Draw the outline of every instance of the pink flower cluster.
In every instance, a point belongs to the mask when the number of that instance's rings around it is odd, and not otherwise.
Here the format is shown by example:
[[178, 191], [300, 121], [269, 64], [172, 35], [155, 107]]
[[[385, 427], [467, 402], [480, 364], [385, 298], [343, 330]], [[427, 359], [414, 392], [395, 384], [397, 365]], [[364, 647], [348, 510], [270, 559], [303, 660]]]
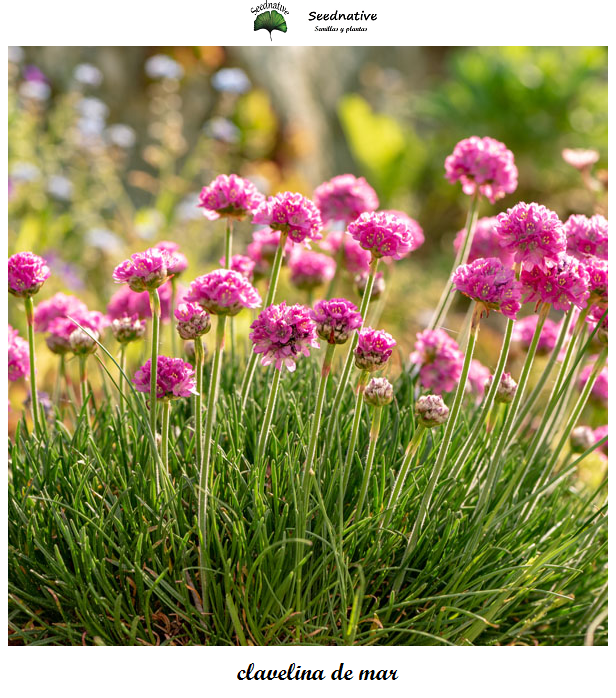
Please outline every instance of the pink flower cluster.
[[590, 302], [607, 306], [608, 300], [608, 262], [604, 260], [593, 257], [588, 257], [583, 263], [589, 275], [589, 280]]
[[224, 269], [219, 269], [196, 278], [190, 285], [183, 300], [198, 303], [212, 314], [234, 316], [244, 308], [255, 308], [261, 305], [262, 301], [258, 292], [243, 275], [236, 271]]
[[175, 310], [175, 316], [178, 321], [176, 327], [181, 338], [185, 340], [193, 340], [197, 337], [204, 335], [210, 330], [211, 322], [209, 313], [196, 303], [188, 302], [179, 305]]
[[323, 222], [341, 221], [347, 224], [354, 220], [362, 213], [377, 210], [379, 203], [378, 198], [373, 188], [368, 184], [364, 178], [357, 178], [350, 173], [336, 176], [317, 187], [314, 193], [314, 202], [320, 211]]
[[348, 231], [355, 240], [365, 249], [370, 251], [374, 258], [389, 257], [398, 260], [407, 255], [416, 245], [410, 225], [406, 222], [394, 215], [382, 212], [376, 213], [364, 213], [348, 226]]
[[410, 362], [420, 366], [419, 374], [421, 385], [438, 393], [449, 392], [456, 386], [462, 373], [463, 355], [456, 341], [451, 338], [443, 329], [428, 330], [417, 333], [414, 349], [410, 356]]
[[581, 309], [585, 307], [590, 294], [589, 289], [590, 277], [583, 263], [568, 255], [562, 254], [556, 265], [545, 269], [536, 266], [529, 270], [523, 269], [520, 279], [524, 287], [524, 302], [533, 301], [538, 304], [543, 302], [552, 304], [556, 310], [568, 311], [572, 304]]
[[[122, 286], [111, 298], [107, 307], [107, 314], [110, 319], [120, 319], [123, 317], [136, 315], [141, 319], [147, 319], [151, 318], [151, 310], [149, 294], [147, 291], [138, 293], [132, 290], [127, 286]], [[158, 288], [161, 310], [161, 320], [166, 321], [170, 320], [171, 308], [172, 287], [170, 280]], [[180, 302], [183, 299], [184, 289], [178, 285], [176, 302]]]
[[285, 192], [269, 198], [261, 204], [254, 214], [253, 223], [267, 225], [273, 229], [288, 233], [288, 238], [295, 243], [308, 243], [312, 240], [317, 240], [321, 239], [322, 220], [318, 209], [311, 200], [298, 193]]
[[513, 255], [515, 261], [527, 267], [540, 266], [543, 270], [557, 263], [561, 255], [566, 251], [567, 241], [564, 227], [557, 214], [544, 206], [536, 203], [529, 204], [522, 202], [498, 215], [495, 231], [504, 249]]
[[[606, 363], [598, 376], [592, 389], [591, 394], [601, 402], [607, 405], [608, 399], [608, 364]], [[585, 384], [586, 384], [594, 368], [594, 366], [598, 357], [596, 355], [589, 357], [590, 363], [581, 370], [579, 377], [579, 386], [581, 390]]]
[[334, 254], [338, 253], [341, 245], [343, 246], [343, 263], [346, 270], [353, 275], [368, 273], [371, 257], [371, 253], [360, 246], [360, 244], [345, 231], [332, 231], [321, 244], [322, 248]]
[[155, 246], [155, 248], [166, 251], [169, 257], [167, 268], [168, 274], [173, 275], [178, 275], [186, 269], [188, 265], [188, 261], [185, 255], [179, 251], [179, 246], [177, 243], [170, 241], [160, 241]]
[[71, 319], [63, 316], [59, 316], [50, 321], [45, 331], [49, 333], [45, 339], [47, 346], [53, 353], [60, 354], [64, 354], [72, 350], [70, 340], [71, 335], [77, 330], [79, 325], [96, 334], [97, 339], [109, 322], [107, 317], [98, 311], [89, 311], [84, 305], [84, 309], [79, 309], [71, 313]]
[[589, 218], [583, 215], [571, 215], [564, 225], [565, 232], [567, 237], [567, 252], [583, 261], [589, 257], [597, 257], [603, 260], [608, 260], [608, 221], [601, 215], [597, 214]]
[[472, 195], [477, 192], [488, 199], [493, 204], [497, 200], [515, 191], [518, 183], [518, 172], [512, 152], [502, 143], [492, 138], [472, 136], [457, 143], [452, 154], [446, 158], [445, 165], [446, 177], [452, 184], [460, 180], [464, 194]]
[[278, 305], [271, 305], [260, 313], [256, 320], [251, 325], [252, 331], [249, 336], [253, 343], [255, 353], [262, 354], [261, 364], [265, 366], [274, 363], [276, 369], [281, 372], [283, 365], [291, 372], [295, 371], [296, 367], [295, 359], [301, 355], [309, 356], [309, 347], [319, 348], [315, 324], [312, 319], [309, 309], [299, 304], [288, 306], [284, 301]]
[[397, 342], [390, 334], [382, 330], [375, 330], [370, 327], [366, 327], [359, 333], [357, 346], [354, 351], [356, 367], [362, 370], [373, 372], [378, 370], [384, 366], [389, 359]]
[[417, 221], [409, 216], [405, 212], [397, 210], [389, 210], [389, 209], [382, 212], [396, 217], [406, 223], [410, 230], [412, 235], [411, 252], [414, 251], [424, 244], [425, 240], [423, 229]]
[[201, 191], [199, 207], [203, 208], [205, 216], [210, 220], [215, 220], [221, 217], [225, 217], [241, 219], [255, 212], [264, 201], [264, 197], [249, 180], [242, 178], [234, 174], [229, 175], [220, 175]]
[[31, 252], [21, 252], [10, 257], [8, 261], [8, 292], [18, 297], [27, 297], [36, 294], [40, 289], [43, 284], [50, 276], [50, 270], [45, 260], [41, 257]]
[[174, 263], [167, 250], [156, 248], [151, 248], [143, 252], [131, 254], [131, 258], [124, 261], [116, 267], [113, 273], [113, 278], [116, 283], [127, 283], [131, 290], [136, 292], [151, 291], [161, 286], [167, 280], [169, 265]]
[[[179, 358], [172, 358], [160, 355], [157, 359], [156, 392], [157, 399], [166, 400], [189, 396], [196, 393], [196, 382], [194, 369], [191, 365]], [[151, 359], [148, 359], [144, 365], [136, 371], [133, 382], [138, 392], [150, 393], [151, 365]]]
[[[230, 260], [230, 269], [243, 275], [248, 281], [253, 282], [253, 274], [255, 267], [255, 263], [249, 256], [238, 254], [232, 256]], [[224, 266], [225, 264], [225, 259], [224, 257], [219, 260], [219, 265]]]
[[82, 301], [73, 296], [62, 293], [57, 293], [49, 299], [40, 302], [35, 309], [34, 314], [34, 327], [37, 332], [43, 332], [47, 331], [50, 324], [53, 320], [59, 317], [74, 316], [75, 314], [87, 312], [87, 307]]
[[318, 336], [331, 344], [341, 344], [346, 342], [353, 331], [361, 326], [362, 318], [355, 305], [344, 298], [337, 298], [329, 300], [318, 300], [310, 314], [315, 323]]
[[29, 351], [28, 342], [20, 336], [17, 330], [8, 325], [8, 380], [15, 381], [27, 375], [30, 369]]
[[336, 273], [336, 262], [329, 256], [312, 251], [304, 250], [300, 250], [296, 253], [292, 254], [289, 260], [290, 280], [293, 285], [300, 289], [311, 290], [330, 281]]
[[[538, 318], [538, 314], [533, 314], [518, 320], [515, 324], [513, 329], [512, 340], [519, 343], [525, 348], [529, 348], [537, 326]], [[537, 346], [537, 354], [547, 354], [553, 350], [557, 340], [560, 330], [560, 325], [547, 317], [540, 335]]]
[[454, 273], [452, 279], [454, 288], [475, 301], [483, 303], [486, 308], [497, 310], [507, 317], [514, 319], [521, 306], [520, 301], [522, 286], [516, 279], [514, 271], [505, 267], [499, 259], [494, 257], [485, 259], [480, 258], [469, 264], [459, 266]]
[[[470, 263], [479, 258], [497, 257], [501, 260], [504, 266], [509, 267], [513, 265], [514, 259], [513, 254], [509, 252], [501, 247], [500, 240], [496, 233], [497, 216], [480, 218], [477, 222], [467, 261]], [[454, 249], [457, 254], [462, 246], [466, 235], [466, 229], [461, 229], [457, 234], [454, 241]]]

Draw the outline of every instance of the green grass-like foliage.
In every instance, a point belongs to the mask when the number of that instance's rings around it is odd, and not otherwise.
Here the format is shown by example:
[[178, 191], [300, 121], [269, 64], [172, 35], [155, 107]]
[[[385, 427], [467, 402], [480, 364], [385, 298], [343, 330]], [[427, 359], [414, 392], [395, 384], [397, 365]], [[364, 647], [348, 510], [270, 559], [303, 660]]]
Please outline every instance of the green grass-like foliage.
[[[333, 447], [318, 463], [311, 494], [309, 524], [302, 559], [302, 613], [297, 612], [294, 585], [297, 572], [295, 532], [297, 503], [319, 373], [318, 358], [301, 360], [296, 373], [283, 375], [273, 429], [262, 468], [252, 465], [262, 412], [268, 396], [271, 374], [259, 368], [244, 418], [238, 419], [238, 390], [243, 364], [226, 355], [214, 441], [206, 555], [209, 579], [206, 599], [199, 598], [193, 406], [187, 399], [173, 402], [170, 453], [173, 492], [156, 496], [143, 396], [130, 393], [121, 412], [115, 400], [90, 400], [94, 415], [90, 432], [83, 411], [73, 411], [63, 422], [52, 417], [42, 440], [26, 432], [23, 421], [10, 444], [10, 479], [8, 505], [9, 623], [12, 644], [161, 644], [278, 645], [298, 642], [317, 645], [583, 644], [587, 629], [602, 612], [607, 596], [607, 517], [604, 503], [606, 483], [593, 493], [577, 487], [576, 462], [569, 462], [534, 494], [532, 490], [550, 455], [546, 450], [531, 464], [520, 487], [509, 493], [496, 515], [473, 519], [479, 481], [486, 466], [486, 440], [478, 439], [473, 456], [455, 479], [450, 467], [467, 434], [475, 407], [465, 407], [418, 543], [407, 563], [404, 581], [397, 595], [392, 593], [412, 525], [438, 450], [442, 429], [431, 430], [406, 481], [399, 503], [379, 541], [378, 528], [413, 428], [414, 380], [405, 372], [395, 384], [395, 401], [383, 410], [381, 436], [361, 521], [351, 519], [361, 483], [369, 430], [369, 413], [365, 406], [355, 457], [342, 512], [339, 505], [338, 466], [344, 459], [351, 424], [354, 397], [350, 388], [344, 398]], [[492, 501], [498, 501], [524, 458], [525, 440], [509, 448]], [[595, 645], [608, 642], [604, 623], [593, 632]], [[326, 404], [331, 404], [335, 385], [330, 381]]]

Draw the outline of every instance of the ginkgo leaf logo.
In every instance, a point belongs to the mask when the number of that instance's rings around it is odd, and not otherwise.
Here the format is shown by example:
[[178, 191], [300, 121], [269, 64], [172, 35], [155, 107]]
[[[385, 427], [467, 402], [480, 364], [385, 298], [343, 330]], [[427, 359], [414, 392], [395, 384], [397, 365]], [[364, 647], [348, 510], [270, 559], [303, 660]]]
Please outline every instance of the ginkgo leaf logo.
[[286, 21], [282, 15], [273, 9], [271, 12], [267, 11], [262, 13], [257, 16], [254, 22], [254, 31], [257, 31], [261, 29], [265, 29], [269, 32], [271, 42], [272, 40], [272, 31], [277, 30], [286, 33], [287, 29]]

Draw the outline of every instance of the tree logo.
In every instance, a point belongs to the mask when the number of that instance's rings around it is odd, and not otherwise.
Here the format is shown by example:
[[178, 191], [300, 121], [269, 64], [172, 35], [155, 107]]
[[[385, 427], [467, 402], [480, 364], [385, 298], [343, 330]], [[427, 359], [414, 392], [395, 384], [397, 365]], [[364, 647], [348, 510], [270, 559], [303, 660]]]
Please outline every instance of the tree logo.
[[[257, 31], [261, 29], [266, 29], [270, 35], [270, 41], [272, 41], [272, 32], [274, 31], [287, 32], [287, 25], [284, 15], [273, 9], [270, 11], [265, 11], [258, 14], [254, 21], [254, 31]], [[288, 13], [285, 8], [277, 3], [273, 5], [269, 3], [266, 3], [260, 7], [277, 7], [282, 10], [286, 15]]]

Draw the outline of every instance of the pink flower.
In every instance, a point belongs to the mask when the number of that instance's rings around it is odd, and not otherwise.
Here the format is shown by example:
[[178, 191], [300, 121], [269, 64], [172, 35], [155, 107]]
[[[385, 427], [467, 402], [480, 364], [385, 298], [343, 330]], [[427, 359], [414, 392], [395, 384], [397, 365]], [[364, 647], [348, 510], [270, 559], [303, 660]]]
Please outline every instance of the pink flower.
[[407, 255], [416, 245], [411, 228], [408, 223], [393, 215], [382, 212], [376, 213], [365, 213], [349, 225], [348, 231], [355, 240], [365, 249], [370, 251], [375, 258], [388, 257], [398, 260]]
[[365, 327], [359, 334], [357, 346], [354, 351], [355, 359], [355, 364], [357, 368], [371, 372], [377, 371], [384, 366], [389, 359], [397, 342], [390, 334], [382, 330], [375, 330], [370, 327]]
[[581, 309], [585, 308], [590, 294], [589, 290], [590, 278], [588, 272], [583, 264], [573, 257], [563, 254], [556, 265], [544, 270], [538, 267], [528, 270], [523, 270], [520, 279], [524, 287], [524, 302], [533, 301], [537, 303], [550, 303], [556, 310], [568, 311], [572, 304]]
[[8, 380], [15, 381], [27, 375], [30, 369], [29, 351], [28, 342], [20, 336], [17, 330], [8, 325]]
[[261, 362], [264, 366], [274, 363], [277, 370], [281, 371], [284, 364], [290, 372], [295, 371], [296, 367], [295, 359], [300, 355], [309, 356], [309, 347], [319, 348], [315, 324], [311, 318], [309, 309], [299, 304], [288, 306], [284, 301], [279, 305], [271, 305], [260, 313], [256, 320], [251, 325], [252, 331], [249, 336], [253, 343], [255, 353], [263, 355]]
[[589, 257], [582, 261], [589, 275], [589, 280], [590, 302], [607, 306], [608, 300], [608, 262], [604, 260], [593, 257]]
[[446, 178], [452, 183], [460, 180], [464, 194], [472, 195], [477, 192], [488, 199], [493, 205], [497, 200], [515, 191], [518, 183], [518, 171], [515, 165], [513, 153], [502, 143], [489, 137], [480, 138], [476, 136], [472, 136], [457, 143], [452, 154], [446, 158], [445, 163]]
[[394, 216], [406, 223], [410, 230], [412, 235], [411, 252], [414, 251], [424, 244], [425, 238], [422, 228], [417, 221], [409, 216], [405, 212], [397, 210], [384, 210], [383, 213], [389, 214]]
[[179, 251], [179, 246], [177, 243], [170, 241], [160, 241], [155, 246], [156, 249], [160, 249], [166, 251], [169, 256], [169, 261], [167, 267], [168, 274], [173, 275], [178, 275], [186, 269], [188, 265], [188, 261], [185, 255]]
[[604, 260], [608, 260], [608, 221], [602, 216], [597, 214], [589, 218], [583, 215], [571, 215], [564, 225], [565, 232], [567, 237], [567, 252], [584, 262], [590, 255]]
[[40, 302], [35, 309], [34, 314], [34, 327], [37, 332], [46, 332], [51, 321], [58, 317], [64, 317], [78, 313], [87, 312], [87, 306], [80, 300], [73, 296], [62, 293], [56, 293], [52, 298]]
[[41, 257], [30, 252], [21, 252], [10, 257], [8, 261], [8, 292], [18, 297], [27, 297], [36, 294], [40, 289], [43, 284], [50, 276], [50, 270], [46, 261]]
[[[524, 348], [529, 349], [538, 321], [538, 314], [533, 314], [518, 320], [513, 327], [512, 341], [520, 343]], [[537, 354], [547, 354], [553, 350], [557, 340], [560, 330], [560, 325], [547, 317], [540, 335], [537, 346]]]
[[484, 389], [486, 382], [490, 379], [491, 375], [490, 370], [479, 361], [475, 359], [473, 359], [470, 364], [466, 387], [466, 391], [472, 393], [476, 396], [476, 402], [479, 403], [484, 395]]
[[329, 300], [318, 300], [311, 312], [311, 316], [316, 325], [316, 331], [319, 337], [331, 344], [342, 344], [346, 342], [353, 331], [361, 326], [362, 318], [354, 304], [342, 297]]
[[586, 320], [593, 332], [598, 323], [600, 323], [600, 325], [595, 336], [597, 341], [604, 344], [607, 343], [608, 329], [608, 316], [606, 313], [606, 307], [594, 305], [591, 308]]
[[562, 150], [562, 159], [568, 164], [579, 170], [582, 170], [588, 168], [599, 160], [599, 154], [596, 150], [579, 148], [575, 149], [566, 148]]
[[[253, 281], [253, 274], [255, 267], [255, 261], [248, 256], [238, 254], [232, 256], [230, 260], [230, 269], [238, 272], [251, 282]], [[224, 257], [219, 260], [219, 265], [224, 266], [226, 261]]]
[[190, 285], [184, 300], [198, 303], [211, 313], [218, 315], [227, 315], [232, 316], [237, 314], [244, 308], [255, 308], [261, 305], [262, 301], [257, 291], [243, 275], [235, 271], [224, 269], [219, 269], [210, 273], [196, 278]]
[[210, 329], [211, 325], [210, 317], [209, 313], [196, 303], [187, 302], [179, 305], [175, 311], [175, 316], [178, 321], [176, 327], [181, 338], [185, 340], [192, 340], [207, 333]]
[[[468, 258], [468, 264], [479, 258], [497, 257], [501, 260], [504, 266], [511, 267], [514, 262], [513, 254], [507, 251], [501, 247], [500, 239], [496, 233], [497, 216], [493, 217], [484, 217], [478, 220], [475, 229]], [[460, 249], [464, 241], [466, 234], [466, 230], [462, 229], [457, 233], [454, 243], [454, 249], [457, 253]]]
[[480, 258], [469, 264], [459, 266], [454, 273], [452, 279], [454, 288], [474, 300], [481, 303], [488, 309], [493, 309], [514, 320], [521, 306], [520, 301], [522, 286], [516, 279], [514, 271], [505, 267], [499, 259], [495, 258], [484, 259]]
[[[268, 227], [255, 230], [252, 235], [252, 242], [247, 245], [246, 254], [254, 263], [254, 267], [253, 272], [255, 277], [262, 277], [267, 274], [273, 262], [280, 240], [281, 232]], [[284, 255], [289, 254], [293, 248], [293, 242], [287, 239], [284, 250]]]
[[264, 201], [264, 197], [249, 180], [240, 177], [234, 174], [229, 175], [220, 175], [201, 191], [199, 207], [204, 208], [204, 215], [210, 220], [215, 220], [222, 216], [230, 218], [243, 219], [248, 215], [253, 214]]
[[544, 206], [534, 203], [528, 204], [521, 202], [514, 207], [498, 215], [495, 232], [500, 239], [501, 246], [513, 255], [515, 261], [521, 263], [526, 267], [539, 266], [544, 269], [558, 262], [560, 255], [566, 251], [567, 240], [564, 227], [557, 214]]
[[341, 221], [347, 224], [354, 220], [363, 212], [377, 210], [379, 203], [377, 196], [373, 188], [368, 184], [364, 178], [357, 178], [351, 174], [345, 174], [334, 177], [318, 186], [314, 193], [314, 202], [320, 211], [323, 222]]
[[[189, 396], [196, 393], [196, 386], [195, 373], [192, 366], [179, 358], [172, 358], [160, 355], [157, 359], [156, 395], [159, 400], [168, 400]], [[151, 359], [148, 359], [144, 365], [136, 371], [133, 382], [138, 392], [150, 393], [151, 365]]]
[[[591, 394], [607, 406], [608, 398], [608, 365], [607, 362], [599, 374], [591, 391]], [[595, 363], [598, 357], [596, 355], [589, 358], [590, 363], [581, 370], [579, 377], [579, 386], [581, 390], [587, 382], [594, 368]]]
[[291, 256], [289, 260], [290, 280], [293, 285], [300, 289], [311, 290], [330, 281], [333, 277], [336, 271], [336, 264], [334, 260], [326, 255], [311, 251], [305, 250], [301, 250]]
[[127, 283], [131, 290], [136, 292], [151, 291], [161, 286], [167, 279], [169, 265], [174, 263], [166, 250], [151, 248], [141, 253], [136, 253], [116, 267], [113, 273], [113, 278], [116, 283]]
[[410, 361], [414, 364], [421, 366], [419, 375], [421, 384], [426, 388], [431, 389], [438, 393], [452, 391], [457, 384], [461, 376], [464, 357], [457, 343], [443, 329], [425, 330], [417, 334], [414, 349], [410, 356]]
[[288, 238], [293, 242], [298, 243], [321, 239], [322, 222], [319, 211], [312, 201], [298, 193], [285, 192], [269, 198], [261, 204], [254, 214], [253, 223], [267, 225], [273, 229], [288, 233]]
[[71, 351], [70, 340], [72, 333], [79, 329], [78, 324], [99, 336], [108, 324], [108, 320], [105, 315], [98, 311], [90, 311], [86, 308], [75, 311], [72, 313], [70, 318], [66, 317], [57, 317], [50, 322], [47, 329], [48, 334], [45, 340], [48, 347], [53, 353], [60, 354], [64, 354]]
[[[151, 311], [149, 294], [147, 291], [139, 293], [133, 291], [127, 286], [123, 286], [112, 296], [107, 307], [107, 313], [110, 319], [121, 319], [122, 317], [136, 315], [142, 319], [147, 319], [151, 318]], [[169, 280], [158, 289], [161, 307], [161, 320], [166, 321], [170, 320], [172, 287]], [[178, 284], [176, 302], [181, 302], [184, 294], [184, 288]]]
[[[594, 439], [595, 443], [599, 441], [608, 435], [608, 424], [598, 427], [594, 431]], [[608, 452], [608, 441], [606, 440], [599, 448], [606, 453]]]
[[352, 275], [368, 273], [371, 259], [371, 253], [363, 248], [360, 244], [345, 231], [331, 231], [321, 245], [321, 247], [335, 255], [343, 244], [343, 263], [346, 270]]

